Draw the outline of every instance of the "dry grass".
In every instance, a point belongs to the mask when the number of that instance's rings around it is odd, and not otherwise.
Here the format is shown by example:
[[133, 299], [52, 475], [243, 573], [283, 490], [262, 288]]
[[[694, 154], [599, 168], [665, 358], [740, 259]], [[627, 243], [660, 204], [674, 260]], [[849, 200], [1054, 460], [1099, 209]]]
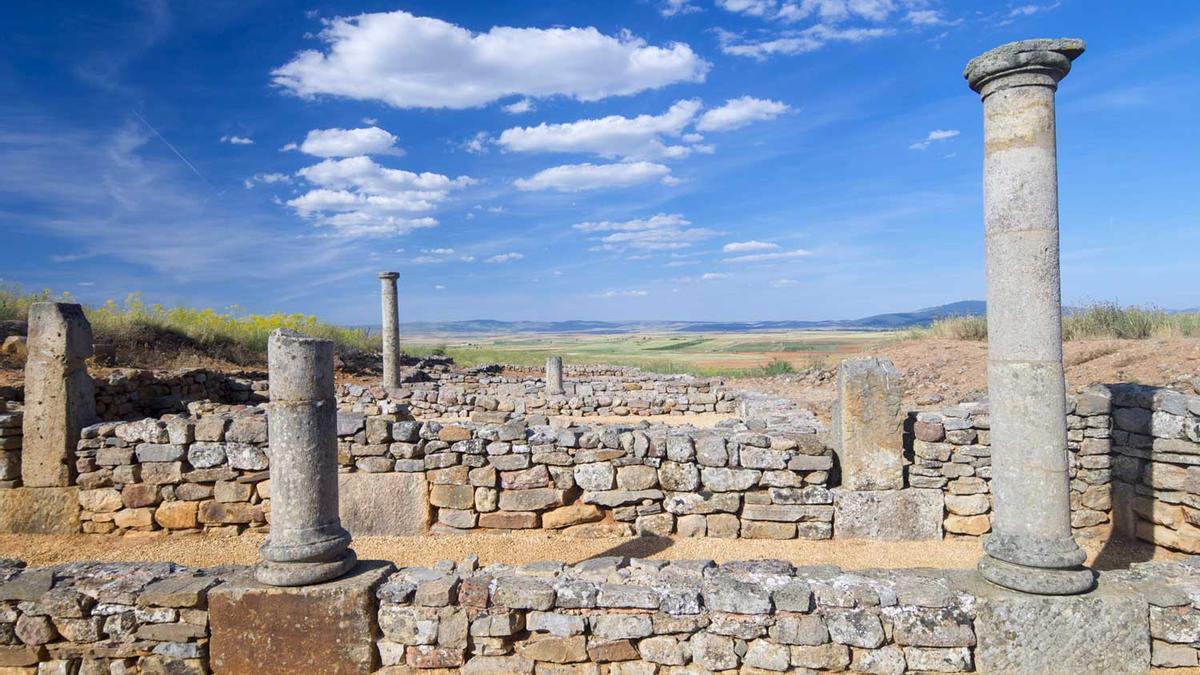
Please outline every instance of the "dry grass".
[[[1122, 339], [1179, 338], [1200, 336], [1200, 313], [1192, 312], [1171, 313], [1157, 307], [1122, 306], [1113, 302], [1098, 302], [1064, 315], [1062, 322], [1063, 340], [1068, 341], [1102, 339]], [[986, 317], [970, 316], [937, 320], [929, 327], [910, 330], [902, 336], [907, 339], [926, 339], [930, 338], [983, 341], [987, 338]]]
[[[287, 328], [312, 336], [330, 339], [340, 346], [365, 351], [379, 350], [378, 338], [369, 336], [364, 330], [339, 327], [319, 321], [316, 317], [302, 314], [252, 314], [233, 306], [223, 311], [176, 306], [150, 305], [143, 302], [139, 294], [132, 294], [120, 303], [110, 299], [102, 305], [83, 307], [99, 343], [112, 343], [121, 352], [141, 353], [146, 351], [191, 350], [241, 365], [260, 364], [266, 353], [268, 336], [276, 329]], [[17, 287], [0, 287], [0, 320], [25, 320], [31, 303], [42, 301], [76, 302], [68, 293], [57, 297], [48, 291], [26, 293]]]

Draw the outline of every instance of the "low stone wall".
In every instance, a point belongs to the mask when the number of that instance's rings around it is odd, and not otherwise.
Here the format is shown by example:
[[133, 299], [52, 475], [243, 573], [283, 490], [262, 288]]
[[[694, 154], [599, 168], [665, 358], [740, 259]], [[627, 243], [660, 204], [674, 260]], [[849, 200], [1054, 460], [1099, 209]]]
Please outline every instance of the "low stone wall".
[[23, 413], [15, 408], [14, 404], [0, 400], [0, 489], [19, 487], [21, 483], [21, 451], [23, 435]]
[[25, 569], [20, 561], [0, 560], [0, 670], [17, 673], [74, 673], [94, 675], [105, 673], [169, 673], [184, 675], [209, 673], [207, 648], [209, 633], [206, 594], [220, 580], [210, 572], [192, 570], [168, 563], [75, 563], [47, 569]]
[[619, 376], [578, 373], [567, 370], [576, 379], [565, 379], [563, 395], [546, 395], [544, 379], [532, 376], [526, 378], [470, 373], [440, 373], [434, 381], [411, 383], [389, 392], [386, 388], [344, 384], [338, 390], [339, 407], [344, 410], [372, 415], [405, 408], [418, 418], [475, 418], [481, 421], [497, 421], [528, 414], [575, 416], [627, 416], [680, 415], [704, 413], [732, 413], [736, 407], [736, 393], [725, 389], [721, 380], [701, 380], [687, 376], [663, 376], [623, 370]]
[[264, 373], [251, 373], [232, 375], [206, 369], [191, 369], [172, 371], [128, 370], [117, 371], [103, 378], [95, 378], [97, 416], [102, 420], [124, 420], [145, 417], [156, 417], [168, 413], [185, 412], [188, 402], [205, 401], [224, 403], [258, 403], [266, 400], [267, 382]]
[[[621, 536], [637, 534], [764, 538], [829, 538], [832, 530], [832, 496], [827, 487], [834, 459], [818, 438], [816, 421], [797, 412], [788, 425], [761, 431], [731, 420], [712, 430], [656, 425], [551, 425], [545, 416], [523, 417], [495, 424], [425, 422], [339, 413], [339, 469], [358, 474], [418, 474], [426, 486], [434, 531], [552, 529], [580, 536]], [[266, 416], [261, 409], [246, 409], [235, 414], [149, 419], [125, 423], [102, 423], [85, 429], [76, 455], [82, 530], [91, 533], [134, 530], [261, 530], [270, 518]]]
[[[1128, 570], [1101, 573], [1098, 590], [1083, 596], [1049, 597], [1018, 594], [985, 584], [973, 570], [873, 570], [845, 572], [834, 566], [796, 567], [786, 561], [762, 560], [718, 564], [707, 560], [670, 561], [601, 557], [571, 565], [555, 562], [480, 567], [472, 556], [458, 564], [447, 560], [428, 568], [382, 568], [386, 577], [365, 604], [339, 610], [346, 621], [313, 629], [334, 631], [343, 626], [378, 626], [373, 650], [339, 652], [341, 670], [395, 674], [448, 667], [464, 673], [535, 673], [587, 667], [618, 675], [710, 671], [779, 672], [822, 670], [882, 673], [987, 671], [1145, 672], [1151, 667], [1195, 666], [1200, 634], [1200, 560], [1137, 562]], [[208, 613], [209, 600], [245, 568], [191, 570], [167, 563], [77, 563], [46, 569], [26, 569], [16, 560], [0, 562], [0, 665], [20, 672], [117, 673], [209, 673], [209, 636], [235, 628], [218, 621], [241, 621], [234, 605], [222, 616]], [[246, 640], [266, 641], [273, 630], [284, 644], [308, 638], [289, 633], [286, 602]], [[354, 644], [365, 636], [338, 635]]]
[[[938, 412], [921, 412], [910, 415], [912, 439], [912, 463], [908, 468], [909, 487], [942, 489], [945, 494], [946, 516], [942, 527], [951, 535], [978, 536], [991, 530], [991, 470], [990, 421], [986, 401], [955, 405]], [[1111, 394], [1106, 387], [1096, 387], [1068, 399], [1067, 417], [1072, 526], [1079, 536], [1100, 536], [1106, 533], [1112, 507]]]
[[1125, 533], [1166, 548], [1200, 554], [1200, 396], [1183, 394], [1169, 389], [1134, 385], [1111, 385], [1114, 427], [1113, 440], [1116, 515], [1119, 529]]

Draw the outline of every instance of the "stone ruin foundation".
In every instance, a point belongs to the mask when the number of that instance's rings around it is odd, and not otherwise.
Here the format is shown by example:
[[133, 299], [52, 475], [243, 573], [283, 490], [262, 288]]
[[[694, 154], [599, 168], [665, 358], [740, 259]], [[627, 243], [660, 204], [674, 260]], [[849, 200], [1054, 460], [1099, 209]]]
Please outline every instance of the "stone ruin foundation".
[[[985, 208], [989, 289], [989, 400], [921, 411], [903, 410], [899, 372], [883, 359], [854, 359], [841, 364], [832, 429], [786, 400], [728, 389], [722, 381], [648, 375], [631, 369], [570, 367], [548, 358], [544, 379], [476, 372], [400, 372], [395, 273], [382, 273], [384, 366], [381, 387], [334, 386], [331, 344], [291, 333], [271, 336], [269, 381], [193, 373], [169, 381], [141, 376], [93, 385], [83, 361], [92, 350], [90, 330], [78, 306], [46, 303], [32, 310], [25, 404], [0, 406], [0, 532], [269, 534], [259, 566], [198, 569], [166, 563], [73, 563], [42, 570], [0, 560], [0, 670], [31, 673], [382, 672], [634, 673], [840, 671], [875, 672], [1146, 672], [1150, 666], [1196, 666], [1200, 635], [1200, 558], [1140, 563], [1100, 574], [1084, 568], [1075, 538], [1126, 536], [1200, 554], [1200, 396], [1129, 384], [1098, 386], [1068, 398], [1061, 377], [1053, 96], [1083, 44], [1072, 40], [1036, 40], [999, 47], [967, 65], [967, 82], [984, 98]], [[627, 536], [911, 540], [985, 536], [980, 570], [855, 570], [768, 560], [723, 563], [599, 557], [574, 564], [481, 565], [474, 556], [421, 568], [354, 559], [350, 535], [498, 532], [537, 528], [564, 537]], [[642, 416], [716, 413], [729, 417], [709, 430], [639, 421]], [[589, 416], [628, 417], [627, 424], [592, 424]]]

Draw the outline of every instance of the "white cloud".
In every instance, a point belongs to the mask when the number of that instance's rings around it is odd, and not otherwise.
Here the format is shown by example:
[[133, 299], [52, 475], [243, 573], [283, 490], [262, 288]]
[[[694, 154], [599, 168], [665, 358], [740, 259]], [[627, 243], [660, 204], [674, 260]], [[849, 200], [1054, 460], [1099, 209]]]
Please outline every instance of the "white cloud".
[[445, 290], [445, 286], [441, 284], [437, 284], [434, 286], [434, 290], [441, 291], [441, 290]]
[[627, 297], [644, 297], [650, 294], [644, 290], [610, 290], [601, 294], [600, 297], [606, 298]]
[[244, 180], [244, 184], [247, 189], [252, 189], [256, 183], [270, 184], [279, 183], [289, 183], [292, 181], [291, 176], [281, 173], [258, 173]]
[[666, 185], [673, 185], [679, 182], [671, 174], [670, 168], [665, 165], [644, 161], [596, 165], [591, 163], [563, 165], [543, 170], [530, 177], [515, 180], [514, 184], [519, 190], [528, 191], [553, 190], [561, 192], [576, 192], [603, 188], [626, 187], [656, 181]]
[[724, 273], [705, 273], [700, 278], [705, 281], [719, 280], [728, 278], [731, 275]]
[[627, 95], [676, 83], [703, 81], [710, 66], [684, 43], [653, 46], [625, 31], [616, 36], [604, 35], [594, 28], [534, 28], [494, 27], [480, 34], [442, 20], [395, 11], [329, 19], [319, 35], [325, 49], [300, 51], [291, 61], [271, 72], [275, 84], [297, 95], [308, 98], [324, 94], [362, 100], [377, 100], [399, 108], [471, 108], [513, 95], [540, 98], [560, 95], [591, 102], [615, 95]]
[[485, 263], [501, 264], [516, 261], [524, 258], [524, 255], [518, 252], [510, 252], [492, 256], [484, 260]]
[[1030, 4], [1016, 7], [1011, 10], [1008, 15], [1009, 19], [1014, 18], [1028, 16], [1042, 12], [1052, 10], [1060, 6], [1061, 2], [1057, 2], [1047, 5], [1040, 5]]
[[220, 137], [220, 142], [236, 145], [250, 145], [254, 143], [253, 139], [246, 137], [234, 135], [228, 135]]
[[961, 19], [956, 21], [949, 21], [943, 18], [940, 12], [935, 10], [921, 9], [908, 11], [904, 19], [914, 26], [927, 26], [952, 25], [961, 22]]
[[799, 282], [793, 279], [782, 278], [771, 281], [771, 285], [776, 288], [782, 288], [797, 285]]
[[380, 154], [400, 156], [404, 154], [403, 150], [394, 146], [398, 138], [385, 130], [372, 126], [367, 128], [349, 129], [334, 128], [319, 130], [310, 130], [300, 145], [290, 144], [284, 149], [297, 149], [304, 153], [322, 158], [345, 157], [353, 157], [363, 155]]
[[659, 10], [660, 14], [664, 17], [669, 18], [674, 16], [702, 11], [700, 7], [691, 4], [691, 0], [663, 0]]
[[722, 247], [722, 251], [726, 253], [740, 253], [756, 251], [762, 251], [778, 249], [780, 245], [772, 243], [752, 240], [743, 242], [731, 242], [726, 244]]
[[456, 255], [456, 251], [454, 248], [442, 247], [443, 248], [421, 249], [421, 255], [415, 257], [410, 261], [415, 264], [438, 264], [456, 261], [465, 262], [473, 262], [476, 257], [468, 255]]
[[567, 123], [550, 125], [543, 123], [535, 127], [516, 127], [505, 130], [497, 140], [497, 144], [510, 151], [519, 152], [587, 152], [608, 158], [619, 157], [645, 159], [686, 156], [693, 150], [683, 146], [667, 146], [660, 137], [678, 137], [693, 120], [701, 107], [700, 100], [691, 99], [677, 102], [661, 115], [640, 115], [632, 118], [615, 115], [597, 119], [585, 119]]
[[923, 0], [786, 0], [782, 2], [775, 0], [718, 0], [717, 4], [728, 11], [754, 17], [778, 20], [784, 22], [795, 22], [808, 19], [817, 19], [831, 23], [853, 19], [859, 19], [877, 22], [884, 21], [901, 6], [912, 7], [920, 7], [925, 4]]
[[788, 251], [765, 253], [743, 255], [722, 259], [726, 263], [748, 263], [771, 262], [806, 257], [812, 255], [812, 252], [804, 249], [795, 249], [797, 250]]
[[306, 193], [287, 202], [300, 216], [314, 220], [317, 224], [331, 226], [340, 234], [348, 236], [377, 236], [400, 235], [417, 228], [436, 226], [438, 221], [427, 213], [436, 209], [453, 191], [474, 184], [475, 180], [466, 176], [454, 178], [430, 172], [418, 173], [383, 167], [366, 156], [339, 159], [328, 159], [300, 170], [297, 175], [315, 187]]
[[362, 123], [368, 126], [376, 126], [378, 123], [378, 119], [373, 117], [365, 117], [361, 119]]
[[689, 247], [694, 243], [719, 233], [709, 229], [690, 227], [691, 223], [680, 214], [665, 214], [661, 213], [645, 219], [635, 219], [621, 222], [607, 221], [581, 223], [574, 225], [573, 229], [590, 233], [609, 233], [592, 240], [600, 243], [593, 250], [614, 251], [632, 249], [645, 251], [650, 250], [675, 250]]
[[737, 129], [756, 121], [771, 120], [788, 110], [789, 106], [781, 102], [747, 96], [734, 99], [728, 99], [723, 106], [706, 111], [695, 126], [697, 130], [707, 132]]
[[960, 135], [960, 131], [956, 130], [941, 130], [935, 129], [928, 134], [923, 140], [912, 143], [908, 148], [915, 150], [925, 150], [933, 143], [949, 139]]
[[817, 51], [832, 42], [847, 42], [856, 43], [888, 36], [895, 32], [889, 28], [838, 28], [823, 24], [818, 24], [799, 31], [784, 31], [776, 38], [756, 41], [743, 41], [740, 35], [726, 31], [717, 31], [722, 52], [732, 55], [749, 57], [760, 61], [775, 55], [792, 55]]
[[469, 153], [474, 154], [484, 154], [488, 152], [488, 148], [492, 140], [486, 132], [480, 131], [463, 142], [460, 147]]
[[502, 106], [503, 111], [510, 114], [522, 114], [534, 111], [536, 108], [532, 100], [528, 98], [523, 98], [511, 104]]

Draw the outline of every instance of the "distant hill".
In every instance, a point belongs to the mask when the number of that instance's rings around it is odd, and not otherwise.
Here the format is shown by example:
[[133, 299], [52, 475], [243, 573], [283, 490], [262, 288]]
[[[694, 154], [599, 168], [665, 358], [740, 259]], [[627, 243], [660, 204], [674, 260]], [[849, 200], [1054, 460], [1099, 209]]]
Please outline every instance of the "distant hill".
[[463, 335], [500, 334], [576, 333], [614, 334], [642, 332], [751, 332], [797, 330], [895, 330], [928, 325], [938, 319], [950, 317], [984, 315], [987, 303], [976, 300], [966, 300], [939, 306], [905, 312], [882, 314], [850, 320], [727, 322], [679, 321], [589, 321], [581, 320], [546, 322], [489, 320], [485, 319], [447, 322], [418, 322], [404, 323], [401, 328], [405, 333]]

